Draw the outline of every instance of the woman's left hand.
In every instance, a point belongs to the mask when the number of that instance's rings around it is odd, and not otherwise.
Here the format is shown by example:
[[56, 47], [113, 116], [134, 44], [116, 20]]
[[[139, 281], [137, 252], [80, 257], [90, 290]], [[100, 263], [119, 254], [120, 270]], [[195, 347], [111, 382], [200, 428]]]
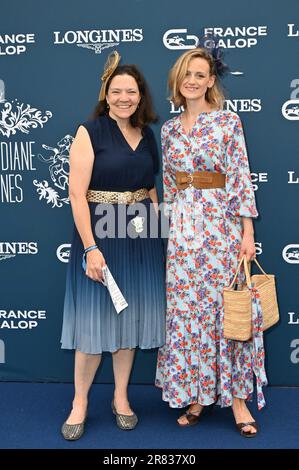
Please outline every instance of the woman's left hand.
[[247, 261], [248, 262], [255, 258], [256, 254], [256, 249], [254, 241], [254, 237], [252, 234], [248, 234], [244, 233], [242, 241], [241, 243], [240, 256], [240, 261], [245, 254]]

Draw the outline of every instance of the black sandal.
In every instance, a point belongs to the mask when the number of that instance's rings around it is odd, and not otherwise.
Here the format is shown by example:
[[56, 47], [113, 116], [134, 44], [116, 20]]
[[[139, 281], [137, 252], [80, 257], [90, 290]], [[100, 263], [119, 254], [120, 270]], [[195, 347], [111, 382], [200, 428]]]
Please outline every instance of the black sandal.
[[[258, 432], [258, 427], [256, 422], [254, 421], [252, 422], [240, 423], [236, 423], [237, 428], [240, 433], [240, 435], [244, 437], [251, 438], [256, 436]], [[256, 432], [247, 431], [243, 431], [246, 426], [251, 426], [256, 429]]]
[[181, 427], [187, 427], [195, 425], [199, 423], [204, 407], [202, 407], [202, 409], [197, 412], [200, 414], [196, 414], [190, 411], [190, 409], [188, 409], [186, 413], [179, 417], [186, 417], [188, 423], [184, 424], [182, 424], [177, 421], [177, 424]]

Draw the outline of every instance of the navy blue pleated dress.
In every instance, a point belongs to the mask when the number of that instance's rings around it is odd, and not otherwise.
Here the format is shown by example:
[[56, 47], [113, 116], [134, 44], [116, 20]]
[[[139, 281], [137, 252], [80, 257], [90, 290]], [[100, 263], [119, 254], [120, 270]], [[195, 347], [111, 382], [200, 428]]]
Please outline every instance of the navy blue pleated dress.
[[[120, 349], [133, 348], [151, 349], [162, 346], [165, 342], [165, 265], [163, 244], [160, 236], [148, 236], [156, 233], [157, 217], [154, 212], [149, 198], [138, 203], [129, 205], [119, 204], [111, 204], [114, 210], [103, 210], [103, 206], [97, 203], [89, 202], [92, 229], [97, 245], [102, 252], [106, 262], [128, 305], [121, 313], [117, 314], [107, 289], [102, 283], [96, 282], [87, 277], [82, 267], [83, 245], [75, 225], [67, 273], [61, 344], [63, 349], [74, 349], [91, 354], [99, 354], [105, 351], [114, 352]], [[158, 170], [159, 159], [156, 142], [152, 130], [147, 126], [143, 131], [143, 137], [136, 149], [132, 149], [121, 132], [116, 122], [108, 114], [82, 124], [88, 131], [94, 152], [95, 158], [89, 189], [100, 191], [135, 191], [142, 188], [150, 189], [154, 187], [154, 175]], [[134, 233], [134, 223], [128, 231], [123, 227], [140, 214], [139, 207], [147, 220], [143, 220], [144, 231]], [[106, 221], [116, 229], [112, 235], [107, 229]], [[124, 223], [123, 212], [124, 208], [128, 208]], [[154, 221], [155, 225], [153, 232], [150, 228]], [[127, 234], [133, 233], [133, 237]]]

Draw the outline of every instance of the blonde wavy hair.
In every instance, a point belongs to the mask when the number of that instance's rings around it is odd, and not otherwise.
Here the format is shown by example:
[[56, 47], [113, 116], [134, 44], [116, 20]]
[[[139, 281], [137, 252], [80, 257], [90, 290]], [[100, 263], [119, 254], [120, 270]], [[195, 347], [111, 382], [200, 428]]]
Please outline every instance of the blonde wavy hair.
[[196, 48], [186, 52], [179, 57], [171, 69], [169, 75], [168, 82], [168, 86], [171, 92], [169, 100], [173, 102], [176, 107], [186, 106], [186, 101], [180, 92], [180, 88], [184, 79], [185, 79], [190, 61], [195, 58], [201, 58], [206, 60], [210, 67], [210, 76], [215, 75], [215, 81], [213, 86], [207, 89], [205, 97], [207, 101], [213, 108], [222, 109], [225, 99], [223, 89], [217, 76], [215, 63], [213, 57], [206, 48]]

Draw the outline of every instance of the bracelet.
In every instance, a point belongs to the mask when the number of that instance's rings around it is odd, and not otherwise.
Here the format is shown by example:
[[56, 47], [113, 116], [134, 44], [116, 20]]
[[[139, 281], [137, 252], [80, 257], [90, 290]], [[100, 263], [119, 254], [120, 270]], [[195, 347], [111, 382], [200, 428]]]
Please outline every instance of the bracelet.
[[98, 249], [98, 246], [97, 245], [93, 245], [91, 246], [86, 248], [84, 251], [82, 258], [82, 267], [85, 272], [86, 270], [86, 254], [90, 251], [97, 249]]
[[90, 251], [97, 249], [98, 249], [98, 246], [97, 245], [93, 245], [88, 247], [84, 250], [85, 255], [86, 254]]

